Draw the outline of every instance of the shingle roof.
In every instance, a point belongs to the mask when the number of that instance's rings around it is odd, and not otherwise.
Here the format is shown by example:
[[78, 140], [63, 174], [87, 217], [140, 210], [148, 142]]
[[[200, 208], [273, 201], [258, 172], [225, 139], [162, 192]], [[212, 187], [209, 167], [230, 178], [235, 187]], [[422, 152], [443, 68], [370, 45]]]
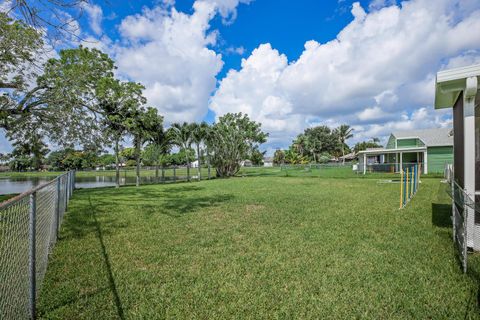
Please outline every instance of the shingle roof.
[[413, 130], [394, 132], [391, 134], [398, 139], [407, 138], [418, 138], [424, 142], [427, 147], [438, 146], [453, 146], [453, 132], [452, 128], [437, 128], [433, 129]]

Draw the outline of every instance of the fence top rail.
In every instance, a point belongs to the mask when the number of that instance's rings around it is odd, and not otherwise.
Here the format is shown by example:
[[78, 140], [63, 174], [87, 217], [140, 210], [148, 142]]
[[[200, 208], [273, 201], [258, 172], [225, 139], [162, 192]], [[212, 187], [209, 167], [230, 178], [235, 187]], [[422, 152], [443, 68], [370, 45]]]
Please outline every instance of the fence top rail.
[[29, 196], [34, 193], [54, 183], [59, 179], [64, 176], [68, 174], [70, 172], [66, 172], [62, 174], [47, 182], [41, 184], [33, 188], [15, 196], [1, 203], [0, 204], [0, 210], [1, 210], [5, 209], [18, 202], [25, 197]]

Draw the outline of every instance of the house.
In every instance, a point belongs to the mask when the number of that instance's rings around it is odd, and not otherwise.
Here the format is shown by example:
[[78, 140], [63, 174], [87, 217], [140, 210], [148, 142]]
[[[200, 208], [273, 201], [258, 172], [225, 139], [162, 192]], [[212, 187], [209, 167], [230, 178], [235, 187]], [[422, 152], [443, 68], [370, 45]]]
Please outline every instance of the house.
[[267, 167], [273, 167], [273, 157], [264, 157], [263, 161], [264, 163], [264, 165], [262, 166]]
[[437, 128], [435, 129], [411, 130], [405, 131], [393, 132], [389, 138], [385, 148], [374, 148], [359, 152], [359, 165], [358, 170], [363, 171], [364, 174], [369, 171], [398, 172], [413, 164], [419, 164], [424, 173], [439, 173], [444, 172], [445, 165], [453, 162], [453, 134], [451, 128]]
[[190, 165], [191, 168], [198, 168], [199, 164], [198, 160], [195, 160], [191, 162]]
[[241, 167], [252, 167], [252, 161], [247, 159], [248, 160], [245, 160], [240, 163]]
[[345, 162], [349, 162], [354, 160], [357, 159], [357, 154], [356, 152], [352, 152], [348, 154], [347, 154], [344, 156], [340, 156], [338, 161], [343, 161], [345, 158]]
[[[477, 209], [480, 201], [480, 112], [479, 108], [480, 102], [480, 65], [474, 65], [466, 67], [458, 68], [438, 72], [436, 78], [435, 109], [453, 108], [454, 146], [453, 151], [454, 155], [452, 187], [452, 216], [455, 241], [459, 244], [465, 257], [467, 247], [471, 248], [476, 251], [480, 251], [480, 214]], [[463, 266], [466, 268], [466, 257]]]

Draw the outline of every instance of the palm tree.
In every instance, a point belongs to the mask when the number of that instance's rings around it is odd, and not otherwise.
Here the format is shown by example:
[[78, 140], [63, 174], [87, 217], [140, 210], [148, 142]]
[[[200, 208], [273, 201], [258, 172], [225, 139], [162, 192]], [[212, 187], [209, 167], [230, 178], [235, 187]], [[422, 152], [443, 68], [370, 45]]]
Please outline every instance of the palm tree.
[[304, 154], [304, 153], [307, 147], [307, 138], [304, 134], [300, 134], [293, 142], [293, 145], [297, 153], [299, 153], [303, 158]]
[[208, 179], [211, 179], [211, 162], [210, 153], [211, 147], [214, 142], [215, 138], [215, 133], [211, 126], [207, 126], [205, 129], [204, 141], [205, 147], [206, 158], [208, 170]]
[[198, 180], [201, 181], [201, 163], [200, 144], [205, 141], [206, 136], [208, 128], [208, 124], [205, 122], [203, 122], [199, 124], [194, 123], [192, 126], [193, 130], [192, 135], [193, 141], [196, 145], [197, 160], [198, 164], [197, 168], [198, 176]]
[[[170, 138], [166, 131], [163, 127], [163, 117], [159, 116], [159, 120], [152, 126], [151, 131], [149, 136], [149, 140], [154, 149], [155, 171], [155, 176], [157, 183], [159, 179], [159, 164], [160, 156], [168, 153], [170, 149], [171, 145]], [[164, 178], [163, 175], [163, 165], [162, 168], [162, 179]]]
[[340, 144], [341, 144], [342, 155], [342, 159], [343, 159], [342, 163], [345, 164], [345, 154], [344, 149], [346, 140], [347, 140], [353, 137], [353, 129], [348, 125], [344, 124], [339, 126], [336, 130]]
[[186, 122], [182, 124], [177, 123], [173, 123], [169, 131], [169, 134], [173, 143], [183, 150], [185, 150], [187, 166], [187, 180], [190, 181], [190, 168], [189, 151], [193, 142], [193, 138], [194, 126]]

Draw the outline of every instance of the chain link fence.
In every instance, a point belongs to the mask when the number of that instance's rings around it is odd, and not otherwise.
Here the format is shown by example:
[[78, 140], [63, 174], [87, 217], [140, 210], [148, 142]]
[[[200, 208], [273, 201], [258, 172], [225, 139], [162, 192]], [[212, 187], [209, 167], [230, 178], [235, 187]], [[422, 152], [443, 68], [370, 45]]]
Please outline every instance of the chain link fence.
[[5, 202], [0, 205], [0, 319], [35, 319], [37, 293], [40, 292], [41, 286], [47, 267], [48, 257], [57, 239], [63, 216], [67, 209], [68, 202], [73, 192], [75, 180], [75, 171], [70, 171], [44, 184], [17, 196]]
[[453, 241], [458, 252], [458, 256], [462, 265], [463, 272], [467, 272], [468, 253], [467, 238], [468, 207], [472, 209], [476, 212], [480, 212], [480, 208], [454, 179], [453, 166], [450, 164], [445, 166], [445, 178], [447, 182], [447, 192], [452, 199], [452, 214], [453, 236]]

